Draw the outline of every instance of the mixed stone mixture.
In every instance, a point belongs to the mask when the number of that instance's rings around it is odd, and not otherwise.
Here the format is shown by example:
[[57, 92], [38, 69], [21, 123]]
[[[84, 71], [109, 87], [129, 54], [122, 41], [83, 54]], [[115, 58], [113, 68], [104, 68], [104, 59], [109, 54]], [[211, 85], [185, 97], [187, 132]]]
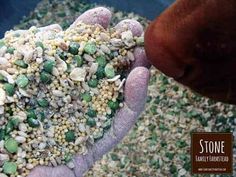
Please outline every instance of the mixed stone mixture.
[[113, 29], [106, 30], [99, 25], [87, 25], [80, 22], [64, 31], [61, 31], [56, 28], [52, 30], [43, 29], [32, 27], [28, 30], [22, 30], [6, 32], [5, 36], [0, 42], [0, 123], [1, 127], [0, 132], [0, 151], [1, 173], [12, 176], [27, 176], [31, 169], [37, 165], [56, 166], [62, 164], [66, 164], [73, 169], [73, 163], [70, 159], [76, 154], [86, 154], [86, 144], [92, 144], [103, 136], [106, 130], [110, 128], [112, 120], [117, 110], [123, 106], [123, 86], [125, 82], [125, 78], [134, 59], [133, 52], [134, 47], [138, 45], [143, 45], [143, 37], [134, 37], [131, 31], [127, 30], [120, 31]]

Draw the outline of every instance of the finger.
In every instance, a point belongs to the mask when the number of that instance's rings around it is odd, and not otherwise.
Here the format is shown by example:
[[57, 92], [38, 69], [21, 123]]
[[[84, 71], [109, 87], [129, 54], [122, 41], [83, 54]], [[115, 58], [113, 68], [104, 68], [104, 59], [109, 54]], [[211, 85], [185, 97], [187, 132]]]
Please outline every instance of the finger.
[[122, 31], [130, 30], [134, 36], [141, 36], [143, 32], [143, 28], [141, 24], [138, 21], [130, 19], [126, 19], [128, 20], [124, 20], [118, 23], [115, 27], [116, 30], [119, 31], [124, 32]]
[[135, 60], [133, 64], [132, 63], [132, 68], [130, 69], [135, 69], [133, 68], [138, 67], [142, 66], [145, 67], [149, 69], [151, 65], [147, 59], [145, 51], [143, 47], [136, 47], [134, 50], [134, 56]]
[[71, 170], [67, 167], [66, 166], [50, 167], [40, 166], [42, 167], [37, 167], [33, 169], [33, 171], [27, 176], [30, 177], [75, 177], [75, 176], [72, 170]]
[[99, 7], [92, 9], [85, 12], [77, 18], [73, 24], [69, 27], [72, 27], [78, 23], [78, 22], [82, 22], [86, 24], [98, 24], [105, 28], [107, 28], [111, 20], [112, 15], [111, 11], [104, 7]]
[[140, 113], [143, 109], [145, 104], [145, 100], [147, 95], [148, 82], [149, 80], [150, 74], [148, 69], [144, 67], [135, 67], [128, 76], [125, 86], [125, 101], [127, 105], [132, 111]]

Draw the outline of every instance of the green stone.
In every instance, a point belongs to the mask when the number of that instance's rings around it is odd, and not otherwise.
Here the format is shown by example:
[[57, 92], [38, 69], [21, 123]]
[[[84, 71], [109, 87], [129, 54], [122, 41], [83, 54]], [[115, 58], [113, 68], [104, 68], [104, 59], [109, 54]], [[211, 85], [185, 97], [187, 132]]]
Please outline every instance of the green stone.
[[92, 100], [92, 96], [87, 92], [83, 93], [81, 95], [82, 100], [87, 101], [85, 102], [90, 102]]
[[75, 55], [74, 57], [74, 61], [75, 61], [77, 66], [80, 67], [83, 65], [83, 60], [81, 56], [79, 55]]
[[42, 71], [40, 75], [40, 79], [42, 83], [47, 84], [51, 84], [52, 80], [52, 75], [51, 75], [48, 73], [44, 71]]
[[92, 79], [88, 81], [88, 85], [93, 88], [96, 88], [98, 84], [98, 80], [96, 79]]
[[105, 77], [104, 68], [104, 67], [99, 66], [96, 73], [97, 79], [103, 79]]
[[90, 117], [96, 117], [97, 116], [97, 112], [91, 108], [89, 108], [87, 112], [87, 115]]
[[70, 130], [66, 132], [65, 135], [65, 140], [68, 142], [74, 142], [76, 137], [75, 138], [75, 134], [74, 131]]
[[15, 162], [11, 162], [7, 161], [5, 163], [4, 161], [3, 168], [3, 173], [5, 174], [7, 174], [12, 175], [10, 174], [15, 174], [17, 170], [17, 164]]
[[46, 60], [48, 61], [44, 62], [43, 67], [44, 71], [49, 72], [47, 73], [52, 73], [53, 69], [53, 68], [55, 65], [56, 64], [55, 61], [51, 60]]
[[39, 106], [44, 107], [48, 107], [49, 103], [47, 100], [42, 98], [43, 99], [38, 99], [37, 102]]
[[8, 47], [6, 52], [12, 54], [14, 53], [15, 48], [13, 47]]
[[19, 75], [16, 80], [16, 84], [19, 86], [17, 87], [24, 88], [29, 84], [29, 80], [28, 80], [27, 76], [23, 75]]
[[118, 109], [119, 108], [119, 104], [116, 100], [115, 102], [111, 100], [109, 100], [108, 103], [109, 108], [114, 111]]
[[30, 127], [35, 128], [39, 127], [40, 125], [39, 121], [37, 119], [31, 118], [27, 118], [27, 122]]
[[16, 140], [12, 138], [10, 138], [5, 141], [4, 146], [8, 152], [12, 153], [16, 153], [18, 150], [18, 144]]
[[27, 68], [28, 66], [29, 65], [25, 63], [24, 60], [21, 60], [19, 59], [15, 61], [14, 64], [22, 68]]
[[106, 59], [104, 55], [102, 55], [96, 58], [96, 62], [97, 62], [99, 66], [105, 67], [107, 63]]
[[78, 54], [78, 50], [80, 46], [78, 43], [73, 42], [69, 45], [69, 49], [68, 52], [74, 55], [77, 55]]
[[1, 74], [0, 75], [0, 82], [3, 82], [8, 80]]
[[89, 54], [91, 55], [96, 53], [94, 52], [98, 51], [97, 50], [96, 44], [93, 42], [90, 42], [86, 43], [86, 44], [84, 48], [84, 51]]
[[9, 121], [6, 125], [5, 129], [5, 133], [8, 134], [13, 131], [14, 127], [14, 125], [10, 122]]
[[96, 126], [96, 122], [94, 118], [88, 118], [86, 122], [87, 125], [91, 127], [92, 127]]
[[8, 96], [13, 96], [15, 92], [15, 86], [13, 84], [5, 83], [3, 87], [6, 92]]
[[5, 136], [5, 130], [1, 128], [0, 129], [0, 141], [4, 140]]
[[64, 161], [67, 163], [71, 161], [72, 159], [72, 154], [68, 153], [66, 153], [64, 157]]
[[111, 78], [113, 78], [115, 75], [115, 71], [112, 65], [108, 64], [104, 67], [106, 68], [104, 69], [106, 77]]
[[32, 109], [31, 109], [27, 111], [27, 118], [30, 118], [37, 119], [37, 117], [35, 111]]

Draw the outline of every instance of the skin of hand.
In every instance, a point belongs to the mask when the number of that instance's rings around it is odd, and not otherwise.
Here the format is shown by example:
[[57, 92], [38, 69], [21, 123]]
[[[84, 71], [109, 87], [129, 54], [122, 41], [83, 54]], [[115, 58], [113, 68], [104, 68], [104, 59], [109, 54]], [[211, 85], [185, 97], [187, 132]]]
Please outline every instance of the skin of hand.
[[148, 28], [145, 34], [145, 51], [150, 62], [158, 69], [168, 76], [172, 77], [177, 81], [189, 87], [195, 91], [203, 95], [219, 101], [236, 104], [236, 25], [235, 21], [236, 17], [236, 0], [178, 0], [159, 16]]
[[[124, 107], [119, 110], [113, 119], [113, 123], [111, 127], [104, 135], [102, 139], [98, 141], [92, 146], [88, 144], [88, 153], [85, 155], [80, 155], [76, 156], [73, 160], [75, 166], [73, 170], [69, 169], [67, 166], [63, 165], [57, 167], [53, 167], [39, 166], [32, 170], [28, 177], [81, 177], [87, 170], [91, 168], [93, 164], [114, 147], [119, 143], [132, 127], [135, 123], [139, 115], [144, 108], [147, 91], [147, 88], [150, 75], [148, 69], [150, 65], [146, 59], [146, 56], [143, 48], [137, 47], [134, 51], [135, 61], [129, 74], [125, 84], [125, 100]], [[88, 11], [81, 15], [72, 25], [73, 27], [79, 20], [87, 24], [99, 24], [105, 28], [107, 28], [111, 19], [112, 14], [107, 8], [99, 7]], [[116, 30], [130, 29], [134, 36], [140, 36], [143, 32], [143, 28], [137, 21], [133, 20], [124, 20], [115, 26]], [[44, 33], [50, 32], [50, 30], [62, 30], [59, 25], [56, 24], [41, 28], [41, 32]]]

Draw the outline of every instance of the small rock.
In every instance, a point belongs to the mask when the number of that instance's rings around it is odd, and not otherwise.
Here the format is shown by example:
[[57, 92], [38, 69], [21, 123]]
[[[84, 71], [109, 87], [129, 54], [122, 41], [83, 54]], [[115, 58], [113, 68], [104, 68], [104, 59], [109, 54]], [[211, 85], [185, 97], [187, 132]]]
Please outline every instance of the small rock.
[[6, 98], [6, 93], [1, 87], [0, 90], [0, 106], [3, 106], [5, 102]]
[[74, 68], [70, 74], [70, 78], [75, 81], [85, 81], [86, 74], [86, 70], [82, 68], [77, 68], [79, 67], [75, 68]]
[[18, 143], [24, 143], [26, 140], [26, 138], [21, 136], [16, 136], [15, 139]]

